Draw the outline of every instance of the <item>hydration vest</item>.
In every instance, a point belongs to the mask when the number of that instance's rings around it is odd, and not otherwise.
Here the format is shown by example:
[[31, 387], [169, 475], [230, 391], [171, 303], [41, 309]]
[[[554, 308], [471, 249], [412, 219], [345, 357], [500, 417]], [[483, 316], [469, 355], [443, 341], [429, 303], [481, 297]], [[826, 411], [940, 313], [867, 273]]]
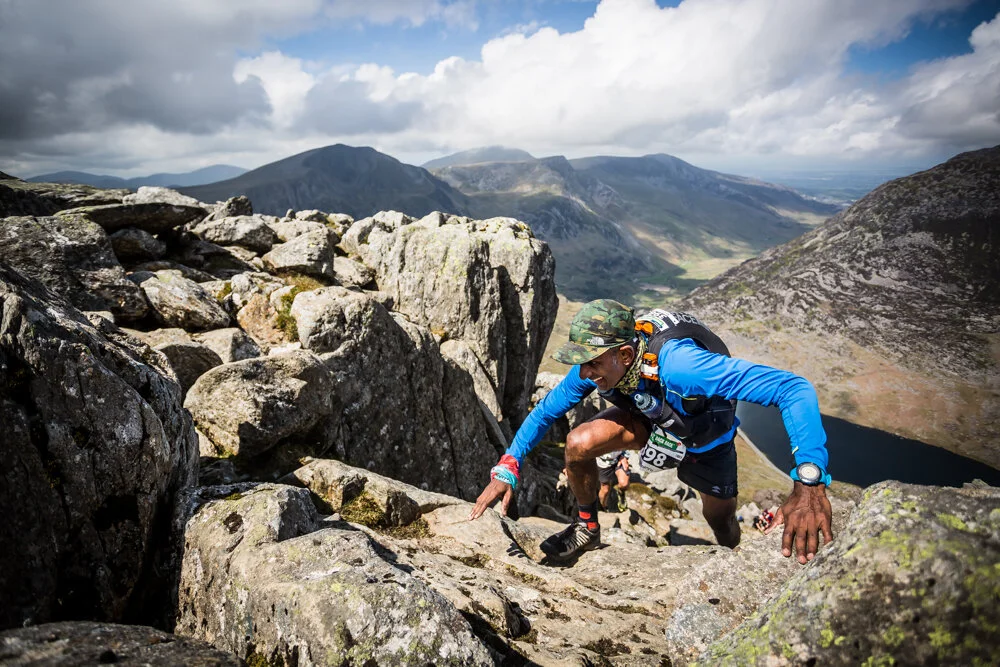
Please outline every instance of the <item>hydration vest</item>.
[[646, 390], [655, 396], [663, 407], [659, 416], [652, 419], [637, 409], [630, 395], [614, 388], [599, 395], [618, 407], [662, 427], [690, 447], [698, 447], [706, 445], [728, 432], [734, 423], [737, 402], [718, 396], [698, 396], [682, 398], [683, 416], [674, 410], [666, 400], [663, 384], [659, 380], [658, 355], [664, 343], [669, 340], [690, 338], [707, 351], [731, 357], [725, 342], [691, 314], [654, 309], [636, 321], [636, 331], [647, 338], [647, 350], [642, 359], [637, 359], [634, 363], [640, 363], [640, 373], [647, 385], [653, 385]]

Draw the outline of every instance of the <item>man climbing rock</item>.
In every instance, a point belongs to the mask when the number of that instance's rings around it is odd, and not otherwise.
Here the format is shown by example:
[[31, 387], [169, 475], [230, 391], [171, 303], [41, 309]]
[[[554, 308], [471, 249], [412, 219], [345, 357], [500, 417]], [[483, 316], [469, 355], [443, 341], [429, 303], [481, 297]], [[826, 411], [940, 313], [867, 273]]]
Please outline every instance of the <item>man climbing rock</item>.
[[603, 299], [586, 303], [571, 323], [569, 339], [552, 357], [573, 366], [564, 379], [528, 415], [505, 454], [491, 472], [491, 480], [478, 499], [468, 519], [474, 520], [499, 499], [505, 515], [519, 480], [520, 465], [551, 424], [596, 388], [612, 406], [568, 433], [565, 453], [567, 477], [578, 504], [578, 517], [566, 529], [548, 538], [541, 546], [552, 562], [570, 561], [599, 545], [597, 457], [616, 450], [639, 450], [643, 468], [677, 467], [680, 480], [701, 492], [704, 515], [720, 545], [734, 547], [740, 542], [740, 528], [736, 518], [737, 472], [734, 438], [739, 421], [735, 415], [736, 400], [779, 406], [797, 466], [791, 472], [795, 488], [779, 510], [769, 531], [783, 524], [782, 555], [790, 557], [794, 549], [800, 564], [812, 559], [819, 548], [819, 533], [827, 544], [832, 538], [830, 504], [826, 496], [828, 455], [815, 390], [805, 379], [788, 372], [730, 357], [725, 344], [692, 315], [655, 309], [636, 321], [632, 309], [613, 300]]

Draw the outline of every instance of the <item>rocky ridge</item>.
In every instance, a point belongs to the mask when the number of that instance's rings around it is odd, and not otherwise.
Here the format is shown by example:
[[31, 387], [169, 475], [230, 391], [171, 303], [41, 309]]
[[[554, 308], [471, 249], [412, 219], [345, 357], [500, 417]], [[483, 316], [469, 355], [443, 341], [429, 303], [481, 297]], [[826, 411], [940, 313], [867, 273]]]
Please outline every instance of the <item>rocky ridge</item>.
[[[668, 472], [647, 476], [645, 489], [629, 495], [629, 511], [601, 515], [605, 548], [586, 553], [570, 568], [542, 564], [539, 542], [561, 526], [565, 506], [554, 483], [555, 452], [538, 451], [525, 467], [519, 509], [539, 515], [515, 521], [493, 513], [469, 524], [470, 504], [537, 389], [531, 381], [554, 314], [551, 254], [522, 223], [432, 214], [418, 220], [390, 211], [357, 221], [339, 214], [305, 210], [279, 218], [254, 213], [246, 198], [208, 205], [167, 190], [145, 189], [122, 201], [0, 220], [0, 410], [9, 429], [0, 494], [6, 549], [0, 557], [1, 628], [33, 627], [0, 632], [0, 656], [16, 665], [42, 654], [54, 664], [70, 664], [84, 655], [156, 663], [180, 658], [227, 665], [202, 644], [115, 622], [152, 623], [252, 664], [682, 664], [707, 656], [747, 653], [739, 644], [754, 611], [777, 615], [789, 605], [784, 581], [821, 582], [798, 617], [823, 619], [817, 640], [812, 625], [796, 629], [792, 649], [803, 661], [923, 654], [954, 661], [995, 660], [997, 647], [983, 631], [995, 625], [996, 574], [984, 565], [996, 552], [996, 489], [949, 493], [889, 483], [871, 490], [859, 509], [835, 499], [835, 529], [851, 538], [839, 560], [879, 576], [846, 578], [821, 557], [804, 569], [779, 555], [779, 537], [747, 532], [739, 550], [679, 545], [678, 523], [701, 512], [698, 498]], [[871, 597], [888, 586], [923, 619], [879, 642], [861, 638], [846, 600]], [[796, 659], [773, 632], [750, 655], [758, 665]], [[941, 587], [913, 584], [946, 559], [953, 573]], [[145, 311], [100, 286], [133, 284]], [[142, 241], [146, 254], [111, 238], [122, 230]], [[33, 255], [20, 230], [27, 229], [46, 241]], [[60, 620], [102, 621], [97, 627], [45, 623]], [[961, 586], [971, 581], [979, 592], [960, 602]], [[66, 254], [85, 241], [102, 252]], [[141, 641], [165, 650], [141, 652]], [[942, 538], [950, 558], [934, 546]]]

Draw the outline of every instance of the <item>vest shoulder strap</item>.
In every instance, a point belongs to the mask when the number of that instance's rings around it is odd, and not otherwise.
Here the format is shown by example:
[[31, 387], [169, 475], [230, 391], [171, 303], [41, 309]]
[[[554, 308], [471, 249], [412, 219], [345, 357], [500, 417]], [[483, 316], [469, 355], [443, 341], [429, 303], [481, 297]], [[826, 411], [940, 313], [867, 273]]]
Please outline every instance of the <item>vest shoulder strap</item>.
[[727, 356], [731, 356], [728, 348], [722, 340], [696, 317], [687, 313], [666, 311], [661, 309], [655, 309], [638, 319], [637, 327], [644, 331], [649, 338], [647, 346], [647, 351], [657, 356], [663, 344], [668, 340], [690, 338], [703, 348], [711, 352]]

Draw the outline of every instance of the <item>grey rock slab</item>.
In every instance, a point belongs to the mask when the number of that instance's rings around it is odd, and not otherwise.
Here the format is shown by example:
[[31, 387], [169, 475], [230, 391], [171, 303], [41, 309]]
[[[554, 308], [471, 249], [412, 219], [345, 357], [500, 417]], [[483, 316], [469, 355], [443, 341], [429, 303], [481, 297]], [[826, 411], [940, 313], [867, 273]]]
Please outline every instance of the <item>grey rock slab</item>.
[[10, 667], [23, 667], [45, 665], [56, 667], [74, 667], [82, 665], [115, 664], [130, 667], [175, 667], [179, 665], [196, 665], [200, 667], [239, 667], [245, 663], [232, 654], [215, 648], [206, 642], [177, 636], [147, 626], [125, 625], [87, 621], [66, 621], [32, 626], [0, 632], [0, 663]]
[[94, 205], [119, 204], [130, 191], [122, 189], [102, 189], [84, 185], [48, 183], [34, 183], [12, 178], [0, 181], [0, 218], [16, 216], [50, 216], [61, 210]]
[[334, 378], [316, 355], [306, 351], [298, 351], [277, 356], [248, 359], [219, 366], [202, 375], [188, 393], [185, 402], [200, 430], [212, 440], [219, 454], [252, 456], [265, 452], [290, 438], [307, 436], [319, 424], [338, 411], [339, 407], [334, 389]]
[[269, 225], [264, 216], [256, 215], [246, 215], [217, 219], [205, 220], [192, 228], [193, 232], [205, 240], [223, 246], [241, 246], [259, 252], [267, 252], [278, 241], [278, 237]]
[[184, 231], [170, 234], [167, 239], [168, 245], [168, 254], [167, 259], [198, 269], [218, 278], [226, 279], [238, 273], [258, 271], [255, 267], [239, 257], [230, 250], [222, 246], [202, 239], [193, 233]]
[[431, 332], [396, 313], [390, 313], [370, 295], [336, 286], [296, 294], [290, 313], [296, 320], [299, 338], [304, 347], [319, 354], [336, 379], [335, 392], [344, 407], [335, 426], [336, 438], [333, 450], [337, 458], [355, 466], [367, 468], [428, 489], [468, 498], [476, 497], [498, 455], [490, 440], [469, 374], [442, 356]]
[[0, 259], [18, 271], [39, 281], [81, 310], [109, 310], [122, 321], [135, 321], [145, 316], [149, 310], [149, 305], [141, 289], [127, 279], [125, 272], [115, 256], [107, 236], [100, 227], [83, 217], [66, 214], [62, 216], [42, 217], [10, 217], [0, 220]]
[[364, 264], [358, 261], [347, 257], [335, 256], [333, 260], [333, 268], [334, 276], [340, 285], [360, 287], [369, 287], [374, 284], [375, 272]]
[[189, 339], [185, 341], [175, 341], [165, 342], [152, 347], [158, 351], [164, 354], [167, 358], [176, 375], [184, 396], [197, 379], [211, 369], [222, 364], [223, 360], [217, 353], [207, 346], [194, 340]]
[[275, 232], [279, 241], [283, 243], [309, 232], [324, 231], [328, 229], [322, 221], [312, 221], [305, 219], [297, 219], [295, 220], [281, 220], [270, 225]]
[[153, 234], [165, 232], [201, 219], [206, 215], [207, 211], [199, 206], [181, 205], [158, 202], [128, 204], [125, 203], [83, 207], [61, 211], [56, 215], [70, 215], [85, 218], [102, 227], [105, 231], [110, 233], [126, 227], [135, 227]]
[[135, 272], [129, 277], [141, 287], [154, 311], [156, 320], [167, 327], [176, 327], [191, 331], [225, 328], [230, 324], [230, 317], [213, 295], [206, 291], [200, 284], [186, 278], [179, 271], [163, 270], [154, 273], [146, 272]]
[[[197, 200], [166, 187], [150, 186], [140, 186], [136, 193], [127, 195], [123, 199], [123, 204], [129, 205], [140, 204], [168, 204], [174, 206], [197, 208], [204, 209], [204, 205]], [[207, 214], [208, 210], [203, 212]]]
[[728, 636], [711, 645], [698, 662], [709, 666], [728, 661], [751, 665], [795, 665], [810, 662], [827, 665], [882, 664], [994, 664], [1000, 656], [1000, 641], [995, 631], [1000, 623], [1000, 607], [997, 603], [998, 563], [1000, 559], [1000, 490], [995, 488], [959, 489], [884, 482], [868, 488], [844, 531], [806, 567], [801, 569], [761, 608]]
[[[138, 263], [130, 267], [132, 272], [155, 272], [165, 270], [179, 271], [183, 277], [198, 283], [209, 283], [217, 280], [214, 276], [210, 274], [173, 261], [165, 260], [155, 260]], [[206, 285], [206, 289], [210, 288]]]
[[259, 357], [263, 354], [260, 348], [249, 335], [241, 329], [236, 327], [232, 327], [196, 334], [194, 338], [212, 350], [221, 358], [222, 362], [226, 363]]
[[461, 500], [449, 495], [431, 492], [409, 485], [362, 468], [357, 468], [335, 460], [306, 458], [304, 466], [290, 474], [297, 484], [304, 486], [330, 506], [333, 511], [338, 511], [344, 503], [366, 490], [378, 503], [391, 525], [407, 525], [423, 514], [447, 505], [463, 504]]
[[0, 419], [4, 433], [0, 456], [0, 544], [0, 628], [70, 616], [97, 616], [119, 622], [143, 613], [144, 602], [165, 594], [169, 583], [152, 572], [169, 572], [168, 536], [160, 530], [159, 517], [170, 513], [177, 491], [195, 482], [197, 474], [197, 444], [190, 415], [181, 406], [180, 388], [162, 357], [102, 317], [91, 320], [51, 295], [40, 283], [28, 280], [0, 263], [0, 392]]
[[295, 220], [310, 221], [323, 223], [327, 223], [327, 214], [321, 211], [314, 209], [307, 210], [303, 210], [295, 212]]
[[384, 559], [385, 551], [368, 536], [344, 523], [321, 525], [307, 490], [262, 484], [241, 493], [219, 486], [218, 498], [203, 503], [187, 522], [177, 633], [204, 639], [249, 661], [262, 658], [318, 665], [493, 665], [495, 661], [458, 610], [424, 582]]
[[275, 273], [297, 273], [330, 280], [334, 278], [334, 247], [337, 237], [329, 230], [325, 228], [306, 232], [274, 247], [262, 257], [265, 268]]
[[429, 328], [442, 339], [461, 339], [469, 344], [492, 380], [506, 420], [515, 428], [526, 415], [535, 374], [554, 321], [557, 304], [554, 281], [554, 261], [547, 245], [534, 237], [525, 224], [506, 218], [477, 221], [433, 213], [418, 221], [394, 212], [383, 212], [352, 225], [341, 242], [344, 248], [375, 270], [379, 289], [392, 295], [398, 311]]
[[253, 215], [253, 209], [251, 201], [244, 195], [240, 195], [216, 204], [206, 219], [219, 219], [228, 217], [245, 216]]

